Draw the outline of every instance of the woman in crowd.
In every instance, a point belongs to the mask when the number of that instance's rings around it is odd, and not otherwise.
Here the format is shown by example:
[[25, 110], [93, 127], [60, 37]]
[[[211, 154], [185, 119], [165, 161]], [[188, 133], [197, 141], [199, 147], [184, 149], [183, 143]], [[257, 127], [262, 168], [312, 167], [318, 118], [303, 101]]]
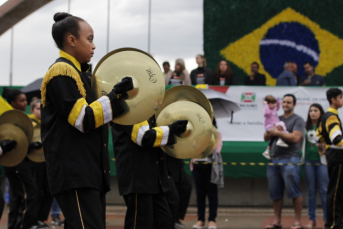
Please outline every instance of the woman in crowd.
[[324, 217], [324, 221], [326, 221], [326, 202], [327, 189], [329, 181], [328, 170], [327, 166], [321, 163], [320, 156], [318, 153], [318, 149], [315, 138], [316, 134], [316, 129], [319, 123], [320, 117], [325, 113], [321, 105], [315, 103], [310, 106], [307, 119], [306, 126], [306, 133], [305, 154], [304, 175], [306, 183], [307, 189], [307, 200], [308, 208], [309, 222], [306, 228], [316, 228], [316, 216], [315, 212], [317, 207], [316, 200], [317, 191], [318, 191], [321, 199], [321, 203]]
[[168, 74], [166, 76], [166, 85], [191, 85], [191, 83], [190, 76], [188, 72], [185, 68], [185, 64], [183, 59], [177, 59], [175, 62], [175, 71], [173, 72], [168, 72]]
[[206, 60], [204, 56], [199, 54], [196, 57], [196, 63], [198, 64], [198, 68], [193, 70], [192, 71], [190, 75], [192, 85], [203, 84], [214, 84], [214, 80], [213, 73], [211, 69], [206, 67]]
[[[195, 229], [205, 229], [205, 220], [206, 196], [208, 197], [209, 205], [208, 229], [217, 229], [216, 220], [218, 205], [218, 187], [220, 188], [224, 186], [223, 175], [222, 159], [220, 153], [222, 146], [221, 134], [218, 132], [219, 137], [217, 146], [210, 155], [204, 158], [200, 159], [191, 159], [191, 169], [195, 186], [196, 192], [197, 212], [198, 218], [198, 222], [192, 226]], [[214, 118], [213, 124], [216, 128], [216, 122]]]
[[[9, 181], [10, 185], [10, 210], [8, 218], [8, 229], [17, 228], [29, 228], [36, 225], [36, 217], [38, 208], [37, 207], [36, 200], [38, 192], [38, 189], [33, 177], [27, 157], [21, 163], [13, 167], [4, 167], [4, 171]], [[2, 95], [8, 102], [13, 108], [21, 111], [25, 111], [27, 106], [26, 95], [20, 91], [15, 89], [4, 88], [3, 94]]]
[[221, 60], [218, 64], [217, 69], [215, 75], [215, 85], [221, 85], [219, 86], [230, 85], [237, 85], [238, 83], [237, 79], [235, 75], [232, 71], [227, 61], [225, 60]]

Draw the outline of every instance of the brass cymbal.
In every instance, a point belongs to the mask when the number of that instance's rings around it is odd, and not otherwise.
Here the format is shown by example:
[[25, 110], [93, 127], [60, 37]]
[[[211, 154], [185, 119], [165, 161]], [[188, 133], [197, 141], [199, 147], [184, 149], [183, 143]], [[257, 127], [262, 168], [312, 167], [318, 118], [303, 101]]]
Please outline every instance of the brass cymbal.
[[30, 119], [24, 112], [17, 110], [11, 110], [4, 112], [0, 117], [0, 125], [6, 123], [10, 123], [15, 125], [22, 129], [22, 130], [25, 134], [27, 136], [28, 142], [31, 142], [33, 135], [33, 128], [32, 123]]
[[216, 147], [218, 142], [218, 132], [216, 127], [214, 126], [212, 126], [212, 135], [211, 140], [209, 144], [205, 150], [199, 155], [196, 157], [194, 158], [199, 159], [204, 158], [210, 155]]
[[[30, 160], [38, 163], [45, 162], [45, 158], [43, 148], [39, 148], [41, 149], [32, 149], [27, 155], [27, 156]], [[34, 132], [32, 142], [42, 142], [41, 139], [41, 124], [38, 124], [34, 127], [33, 132]]]
[[124, 125], [133, 125], [145, 121], [155, 114], [163, 100], [165, 91], [165, 82], [163, 74], [158, 64], [151, 55], [138, 49], [130, 48], [122, 48], [113, 51], [104, 56], [97, 65], [92, 76], [92, 89], [93, 95], [97, 98], [110, 92], [115, 84], [120, 81], [126, 76], [132, 77], [134, 89], [128, 92], [129, 99], [124, 101], [125, 113], [121, 116], [114, 119], [113, 122]]
[[169, 125], [178, 120], [188, 120], [187, 128], [186, 132], [181, 135], [181, 137], [176, 137], [177, 143], [171, 146], [165, 146], [161, 147], [166, 153], [173, 157], [181, 159], [192, 158], [196, 157], [205, 150], [209, 143], [211, 139], [212, 133], [212, 123], [210, 117], [204, 108], [197, 104], [193, 102], [185, 101], [179, 101], [171, 104], [166, 107], [162, 110], [157, 118], [156, 122], [158, 126], [164, 126]]
[[188, 101], [193, 102], [198, 104], [204, 108], [211, 118], [212, 121], [213, 119], [213, 110], [212, 106], [210, 102], [202, 92], [196, 88], [193, 87], [188, 85], [179, 85], [168, 89], [165, 93], [164, 99], [162, 104], [156, 113], [156, 118], [162, 110], [170, 104], [179, 101]]
[[28, 141], [26, 136], [22, 129], [13, 124], [9, 123], [5, 123], [5, 124], [0, 125], [0, 142], [6, 139], [13, 140], [17, 142], [16, 148], [6, 153], [5, 153], [0, 156], [0, 165], [7, 167], [12, 167], [17, 165], [23, 161], [27, 153], [28, 145]]

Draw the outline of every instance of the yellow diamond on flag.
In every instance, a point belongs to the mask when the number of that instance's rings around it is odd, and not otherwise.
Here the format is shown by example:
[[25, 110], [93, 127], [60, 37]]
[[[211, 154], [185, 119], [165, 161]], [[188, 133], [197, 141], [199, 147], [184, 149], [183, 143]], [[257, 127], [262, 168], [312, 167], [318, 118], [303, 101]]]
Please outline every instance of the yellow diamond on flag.
[[[230, 44], [227, 47], [220, 51], [220, 54], [243, 70], [248, 74], [250, 74], [250, 64], [255, 61], [260, 64], [260, 68], [259, 72], [266, 75], [267, 85], [275, 85], [276, 81], [275, 73], [273, 79], [272, 75], [266, 69], [261, 59], [260, 50], [261, 45], [280, 45], [292, 48], [311, 56], [318, 64], [315, 68], [315, 73], [320, 75], [325, 76], [337, 67], [343, 65], [343, 44], [343, 40], [331, 33], [323, 29], [317, 24], [306, 17], [290, 8], [287, 8], [280, 13], [269, 20], [259, 28]], [[301, 44], [300, 45], [288, 40], [279, 40], [275, 39], [263, 40], [270, 29], [282, 23], [292, 23], [293, 21], [306, 27], [314, 35], [314, 39], [317, 40], [319, 48], [318, 53], [312, 50], [312, 49]], [[274, 53], [275, 56], [268, 58], [278, 58], [278, 55], [283, 55], [283, 53]], [[296, 34], [293, 36], [298, 36], [297, 40], [303, 34]], [[298, 69], [303, 67], [298, 64]], [[293, 61], [291, 58], [287, 61]], [[300, 63], [302, 64], [306, 61]]]

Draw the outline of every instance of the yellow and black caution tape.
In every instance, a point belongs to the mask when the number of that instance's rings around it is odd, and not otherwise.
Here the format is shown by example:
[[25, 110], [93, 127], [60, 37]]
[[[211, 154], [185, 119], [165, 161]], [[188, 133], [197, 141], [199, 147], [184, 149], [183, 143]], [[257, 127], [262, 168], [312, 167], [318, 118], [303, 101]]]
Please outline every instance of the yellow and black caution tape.
[[[225, 165], [240, 166], [278, 166], [292, 165], [296, 165], [301, 166], [301, 165], [310, 166], [312, 165], [319, 166], [323, 164], [319, 163], [273, 163], [255, 162], [224, 162], [221, 164]], [[195, 164], [219, 164], [215, 162], [210, 163], [208, 162], [207, 162], [192, 162]], [[190, 163], [190, 161], [186, 161], [183, 163], [188, 164]], [[115, 157], [110, 160], [115, 161]], [[324, 165], [326, 165], [325, 163]]]

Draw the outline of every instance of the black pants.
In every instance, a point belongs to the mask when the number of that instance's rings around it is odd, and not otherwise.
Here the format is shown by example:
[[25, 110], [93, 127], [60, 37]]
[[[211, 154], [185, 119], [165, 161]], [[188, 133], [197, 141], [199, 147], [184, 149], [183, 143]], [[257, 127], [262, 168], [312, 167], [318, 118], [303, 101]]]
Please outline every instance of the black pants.
[[38, 193], [36, 202], [38, 206], [37, 220], [43, 221], [43, 222], [47, 220], [48, 218], [52, 203], [52, 198], [50, 191], [47, 176], [46, 162], [40, 163], [36, 163], [32, 162], [31, 164], [31, 168], [33, 176], [38, 188]]
[[65, 224], [64, 229], [105, 229], [106, 223], [106, 211], [105, 194], [101, 192], [94, 189], [84, 188], [82, 189], [76, 189], [68, 192], [54, 195], [57, 201], [65, 218]]
[[170, 175], [169, 180], [170, 185], [170, 189], [169, 191], [165, 193], [168, 203], [169, 207], [172, 217], [172, 226], [174, 226], [174, 221], [175, 223], [178, 219], [178, 209], [180, 200], [179, 195], [172, 177]]
[[172, 218], [166, 197], [165, 193], [155, 194], [143, 194], [131, 193], [133, 194], [123, 195], [127, 208], [125, 220], [125, 224], [124, 229], [174, 229], [173, 225]]
[[208, 197], [209, 203], [209, 216], [208, 221], [215, 221], [217, 215], [218, 203], [218, 189], [216, 184], [211, 183], [211, 178], [212, 164], [194, 164], [192, 173], [195, 185], [196, 191], [197, 208], [198, 220], [204, 222], [205, 222], [206, 195]]
[[[5, 203], [4, 200], [3, 196], [4, 196], [2, 191], [0, 187], [0, 220], [1, 220], [4, 208]], [[0, 181], [0, 185], [1, 187], [1, 183]]]
[[327, 193], [327, 220], [325, 226], [325, 228], [339, 229], [343, 229], [343, 221], [342, 223], [343, 217], [343, 163], [330, 163], [329, 161], [328, 165], [329, 179], [329, 183]]
[[10, 210], [8, 218], [8, 229], [15, 229], [20, 228], [25, 229], [30, 227], [36, 224], [37, 209], [38, 210], [36, 202], [38, 189], [34, 180], [30, 169], [28, 168], [15, 170], [4, 168], [5, 174], [9, 180], [10, 186]]
[[184, 169], [182, 169], [180, 179], [178, 183], [175, 183], [176, 188], [178, 192], [179, 198], [179, 204], [177, 214], [177, 220], [182, 219], [180, 220], [184, 220], [186, 214], [190, 199], [191, 195], [192, 187], [190, 180]]

